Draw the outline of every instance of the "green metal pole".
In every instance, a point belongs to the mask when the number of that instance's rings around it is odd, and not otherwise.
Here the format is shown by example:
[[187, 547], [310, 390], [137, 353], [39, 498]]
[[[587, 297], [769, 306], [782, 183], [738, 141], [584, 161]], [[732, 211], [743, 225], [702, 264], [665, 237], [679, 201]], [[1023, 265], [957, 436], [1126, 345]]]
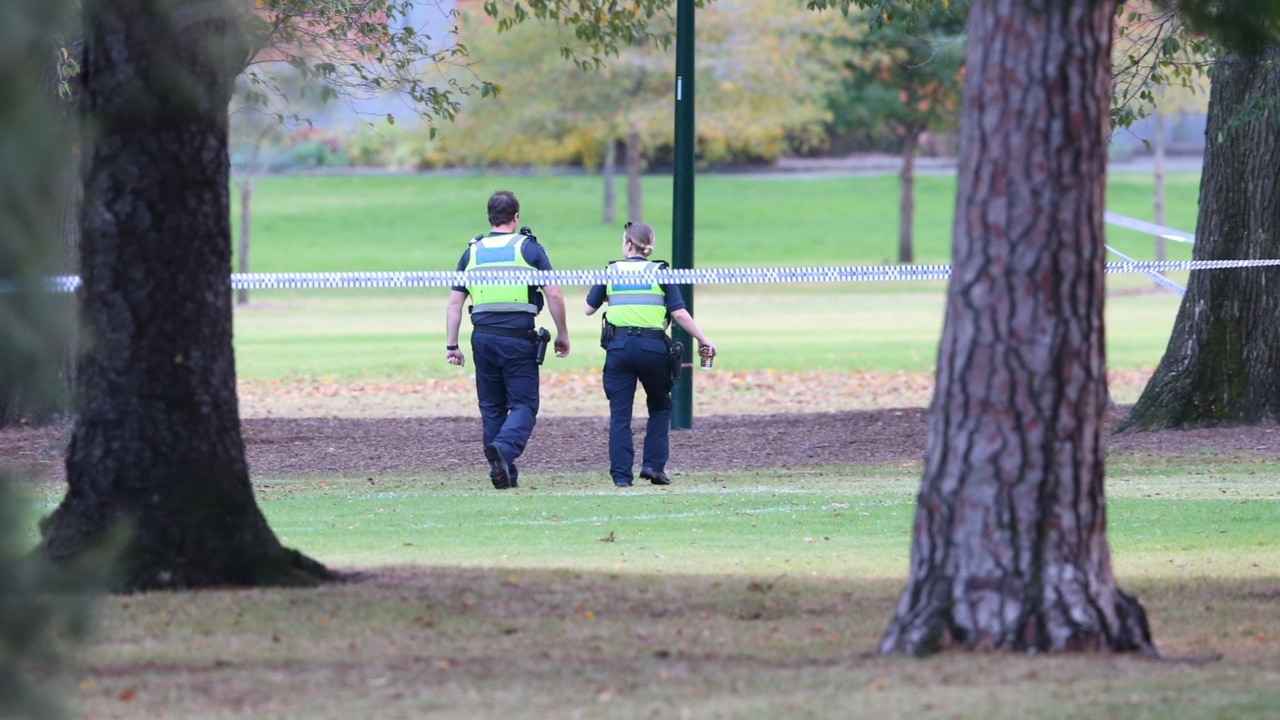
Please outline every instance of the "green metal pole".
[[[694, 268], [694, 139], [695, 133], [694, 110], [694, 55], [695, 41], [694, 0], [677, 0], [673, 194], [672, 263], [673, 268]], [[684, 345], [684, 370], [673, 388], [671, 424], [672, 429], [688, 429], [692, 427], [692, 385], [694, 341], [687, 333], [676, 325], [673, 336]], [[694, 309], [693, 285], [683, 283], [680, 287], [689, 313]]]

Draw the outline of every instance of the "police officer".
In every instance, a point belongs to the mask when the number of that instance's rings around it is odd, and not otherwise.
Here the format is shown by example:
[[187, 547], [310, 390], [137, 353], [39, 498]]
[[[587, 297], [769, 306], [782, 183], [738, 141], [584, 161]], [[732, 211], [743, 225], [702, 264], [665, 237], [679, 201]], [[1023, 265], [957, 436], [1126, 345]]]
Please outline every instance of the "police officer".
[[[611, 476], [616, 487], [631, 487], [634, 453], [631, 419], [637, 380], [646, 392], [648, 417], [644, 441], [640, 477], [656, 485], [668, 485], [672, 482], [665, 472], [669, 451], [669, 423], [672, 406], [671, 393], [673, 381], [668, 364], [670, 340], [665, 331], [672, 319], [699, 342], [703, 354], [715, 355], [715, 347], [700, 330], [687, 310], [678, 286], [616, 281], [606, 285], [594, 285], [586, 298], [585, 314], [591, 316], [607, 301], [602, 342], [607, 350], [602, 382], [610, 405], [609, 449]], [[623, 260], [610, 263], [609, 270], [625, 275], [665, 267], [667, 263], [647, 260], [653, 251], [654, 231], [648, 224], [627, 222], [622, 241]]]
[[[452, 286], [446, 317], [446, 361], [457, 366], [465, 366], [465, 356], [457, 344], [463, 305], [469, 297], [472, 326], [471, 344], [475, 365], [475, 378], [483, 431], [483, 452], [490, 466], [490, 478], [495, 489], [518, 487], [518, 471], [513, 462], [522, 454], [536, 421], [539, 404], [539, 375], [534, 318], [546, 305], [557, 328], [554, 343], [556, 357], [567, 357], [570, 347], [563, 296], [558, 286], [498, 285]], [[527, 230], [518, 231], [520, 205], [512, 191], [496, 191], [488, 200], [488, 216], [492, 231], [473, 240], [458, 262], [457, 271], [512, 268], [546, 270], [553, 269], [545, 250]]]

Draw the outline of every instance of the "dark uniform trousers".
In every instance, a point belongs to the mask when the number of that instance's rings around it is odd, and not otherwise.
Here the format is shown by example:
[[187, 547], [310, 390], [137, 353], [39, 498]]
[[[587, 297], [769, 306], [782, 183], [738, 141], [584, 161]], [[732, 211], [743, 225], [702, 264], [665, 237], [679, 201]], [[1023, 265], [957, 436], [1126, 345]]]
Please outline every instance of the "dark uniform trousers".
[[648, 417], [643, 447], [642, 467], [662, 472], [669, 457], [669, 426], [672, 404], [670, 393], [672, 388], [667, 368], [668, 343], [657, 338], [629, 336], [619, 332], [608, 345], [603, 373], [603, 385], [610, 407], [609, 451], [610, 459], [610, 473], [615, 483], [630, 483], [633, 479], [634, 448], [631, 424], [637, 381], [643, 386], [647, 397]]
[[536, 344], [527, 339], [472, 332], [472, 348], [484, 445], [495, 445], [509, 464], [522, 454], [534, 427], [539, 406], [539, 370], [536, 361]]

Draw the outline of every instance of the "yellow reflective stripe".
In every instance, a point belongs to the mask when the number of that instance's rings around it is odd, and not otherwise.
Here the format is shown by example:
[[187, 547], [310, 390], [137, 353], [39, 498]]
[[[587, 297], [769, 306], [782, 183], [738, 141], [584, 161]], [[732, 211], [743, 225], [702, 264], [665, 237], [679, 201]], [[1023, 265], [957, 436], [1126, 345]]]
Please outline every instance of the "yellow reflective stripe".
[[652, 305], [665, 307], [665, 295], [658, 295], [634, 293], [616, 293], [608, 298], [611, 306], [628, 305]]
[[509, 302], [489, 302], [491, 303], [473, 304], [472, 309], [473, 312], [526, 312], [536, 314], [538, 309], [535, 305], [527, 303]]

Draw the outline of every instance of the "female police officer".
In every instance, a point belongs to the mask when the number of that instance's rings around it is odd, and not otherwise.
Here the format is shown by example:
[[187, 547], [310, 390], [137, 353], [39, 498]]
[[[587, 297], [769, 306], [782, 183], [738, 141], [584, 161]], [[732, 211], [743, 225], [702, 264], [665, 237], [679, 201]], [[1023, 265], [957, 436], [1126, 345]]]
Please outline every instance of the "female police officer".
[[[669, 422], [672, 406], [671, 394], [672, 384], [667, 361], [670, 340], [664, 331], [671, 319], [699, 342], [702, 354], [715, 355], [715, 347], [700, 330], [689, 313], [677, 286], [653, 284], [639, 281], [631, 283], [615, 281], [607, 285], [594, 285], [586, 298], [585, 314], [591, 316], [606, 302], [604, 347], [607, 351], [602, 383], [610, 405], [609, 451], [611, 476], [617, 487], [631, 487], [634, 454], [631, 420], [637, 381], [643, 386], [647, 397], [648, 415], [640, 475], [655, 485], [668, 485], [671, 481], [664, 471], [669, 454]], [[666, 264], [647, 260], [653, 249], [654, 231], [648, 224], [627, 222], [622, 242], [624, 259], [610, 264], [609, 271], [638, 274]]]

